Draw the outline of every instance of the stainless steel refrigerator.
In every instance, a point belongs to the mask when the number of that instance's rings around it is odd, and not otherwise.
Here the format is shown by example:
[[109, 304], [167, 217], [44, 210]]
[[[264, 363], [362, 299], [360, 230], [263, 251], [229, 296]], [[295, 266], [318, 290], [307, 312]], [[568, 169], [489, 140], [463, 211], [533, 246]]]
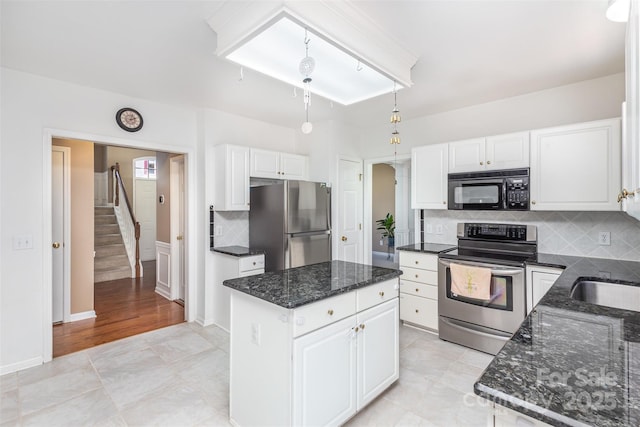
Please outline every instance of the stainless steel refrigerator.
[[252, 187], [250, 190], [249, 237], [251, 249], [265, 250], [265, 271], [274, 271], [317, 263], [331, 260], [331, 189], [323, 183], [303, 181], [285, 181], [272, 184]]

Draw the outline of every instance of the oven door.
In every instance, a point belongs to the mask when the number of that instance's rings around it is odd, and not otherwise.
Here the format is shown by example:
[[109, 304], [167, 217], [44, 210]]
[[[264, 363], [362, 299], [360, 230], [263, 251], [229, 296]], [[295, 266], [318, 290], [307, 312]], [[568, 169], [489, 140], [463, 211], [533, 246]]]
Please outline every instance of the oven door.
[[450, 178], [448, 182], [448, 208], [451, 210], [502, 210], [506, 209], [505, 196], [506, 187], [503, 179], [497, 179], [493, 178], [487, 179], [452, 179]]
[[[438, 274], [438, 298], [439, 315], [452, 319], [477, 325], [483, 327], [510, 333], [515, 332], [526, 316], [526, 301], [524, 277], [524, 268], [504, 266], [493, 264], [445, 259], [439, 259]], [[453, 263], [467, 266], [487, 268], [491, 269], [491, 299], [483, 300], [459, 296], [451, 292], [451, 275], [450, 266]]]

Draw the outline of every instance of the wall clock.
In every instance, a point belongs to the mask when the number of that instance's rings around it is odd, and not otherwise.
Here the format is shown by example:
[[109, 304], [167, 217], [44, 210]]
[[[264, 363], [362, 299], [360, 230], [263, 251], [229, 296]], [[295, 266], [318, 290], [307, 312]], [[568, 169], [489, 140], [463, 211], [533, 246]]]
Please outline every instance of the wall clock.
[[138, 131], [142, 128], [143, 124], [143, 118], [139, 112], [131, 108], [126, 107], [119, 110], [116, 114], [116, 121], [119, 126], [124, 130], [130, 132], [134, 132]]

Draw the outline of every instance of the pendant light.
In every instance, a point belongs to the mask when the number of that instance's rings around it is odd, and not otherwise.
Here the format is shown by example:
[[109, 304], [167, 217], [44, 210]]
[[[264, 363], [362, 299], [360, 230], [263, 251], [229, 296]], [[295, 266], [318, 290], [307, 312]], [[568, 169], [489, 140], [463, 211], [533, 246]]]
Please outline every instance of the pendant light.
[[394, 105], [390, 119], [390, 123], [393, 125], [393, 129], [392, 134], [390, 139], [390, 143], [394, 145], [400, 144], [400, 137], [399, 133], [397, 129], [397, 124], [401, 122], [400, 112], [397, 106], [397, 90], [396, 83], [394, 80], [394, 87], [393, 91], [394, 97]]
[[313, 128], [312, 124], [309, 120], [309, 107], [311, 103], [311, 99], [310, 84], [312, 80], [310, 74], [315, 70], [315, 61], [308, 53], [309, 44], [310, 38], [309, 40], [307, 30], [305, 27], [305, 37], [304, 41], [305, 47], [305, 56], [301, 61], [299, 65], [299, 71], [304, 76], [303, 83], [304, 94], [303, 98], [305, 110], [305, 122], [302, 124], [301, 129], [302, 133], [307, 134], [311, 133]]

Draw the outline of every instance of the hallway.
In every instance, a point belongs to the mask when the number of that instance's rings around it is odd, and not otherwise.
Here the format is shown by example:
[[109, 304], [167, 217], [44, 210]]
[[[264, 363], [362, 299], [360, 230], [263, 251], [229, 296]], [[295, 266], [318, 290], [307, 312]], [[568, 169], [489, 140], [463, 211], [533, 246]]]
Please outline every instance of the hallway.
[[151, 261], [143, 262], [144, 277], [137, 279], [126, 278], [98, 283], [94, 285], [94, 292], [96, 318], [61, 324], [53, 326], [53, 358], [142, 333], [184, 322], [184, 307], [177, 303], [170, 301], [155, 293], [156, 279], [156, 261]]

